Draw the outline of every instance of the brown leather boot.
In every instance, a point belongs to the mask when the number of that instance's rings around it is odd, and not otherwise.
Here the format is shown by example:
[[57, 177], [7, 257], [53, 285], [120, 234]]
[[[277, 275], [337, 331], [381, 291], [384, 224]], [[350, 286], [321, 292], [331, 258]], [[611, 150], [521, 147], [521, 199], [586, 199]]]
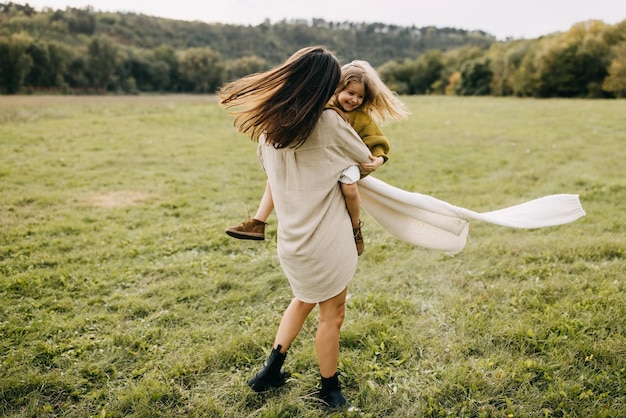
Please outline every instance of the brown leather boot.
[[252, 240], [265, 240], [265, 234], [264, 232], [266, 223], [253, 218], [250, 218], [236, 226], [232, 226], [228, 227], [225, 231], [229, 236], [239, 239]]
[[361, 230], [363, 223], [362, 221], [359, 221], [359, 224], [357, 228], [353, 228], [353, 233], [355, 241], [358, 256], [359, 256], [363, 253], [364, 249], [364, 242]]

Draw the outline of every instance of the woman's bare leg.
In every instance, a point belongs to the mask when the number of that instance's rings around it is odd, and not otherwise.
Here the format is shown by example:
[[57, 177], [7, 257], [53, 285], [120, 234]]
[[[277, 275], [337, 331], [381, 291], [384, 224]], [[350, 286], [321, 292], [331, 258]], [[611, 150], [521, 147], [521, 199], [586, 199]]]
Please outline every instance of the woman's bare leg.
[[320, 311], [319, 321], [315, 344], [321, 376], [326, 378], [334, 376], [337, 370], [339, 351], [339, 337], [340, 331], [345, 315], [345, 304], [347, 288], [338, 295], [326, 301], [319, 303]]
[[295, 339], [302, 327], [308, 315], [316, 305], [311, 303], [306, 303], [294, 298], [284, 313], [279, 326], [273, 347], [275, 348], [281, 346], [280, 353], [285, 353]]

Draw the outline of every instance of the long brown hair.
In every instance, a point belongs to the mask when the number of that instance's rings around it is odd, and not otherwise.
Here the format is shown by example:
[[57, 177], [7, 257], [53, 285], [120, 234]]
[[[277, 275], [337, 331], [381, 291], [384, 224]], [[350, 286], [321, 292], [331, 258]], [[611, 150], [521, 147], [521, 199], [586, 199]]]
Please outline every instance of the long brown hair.
[[314, 46], [300, 49], [282, 64], [268, 71], [249, 75], [224, 85], [218, 93], [219, 102], [230, 114], [235, 116], [234, 125], [239, 131], [250, 135], [251, 139], [258, 141], [261, 134], [265, 134], [267, 142], [278, 148], [301, 145], [313, 130], [327, 103], [335, 91], [339, 82], [341, 71], [340, 65], [334, 55], [323, 46]]

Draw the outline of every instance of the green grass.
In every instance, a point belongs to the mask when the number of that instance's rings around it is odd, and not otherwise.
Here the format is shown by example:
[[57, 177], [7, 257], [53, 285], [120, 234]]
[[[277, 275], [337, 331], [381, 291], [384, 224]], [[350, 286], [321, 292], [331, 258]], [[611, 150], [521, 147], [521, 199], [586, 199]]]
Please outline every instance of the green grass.
[[[326, 416], [314, 399], [319, 380], [313, 343], [317, 311], [310, 317], [291, 350], [286, 365], [295, 378], [278, 391], [263, 395], [253, 394], [245, 383], [267, 357], [281, 313], [292, 297], [275, 252], [276, 218], [272, 215], [265, 242], [236, 241], [222, 231], [255, 210], [266, 180], [255, 156], [255, 144], [233, 130], [231, 118], [208, 96], [70, 97], [3, 97], [0, 103], [0, 415], [11, 417], [311, 417]], [[465, 250], [454, 258], [399, 242], [364, 214], [366, 249], [350, 289], [339, 359], [346, 396], [370, 417], [621, 417], [626, 409], [626, 304], [624, 203], [626, 199], [626, 101], [610, 101], [424, 97], [405, 97], [412, 114], [409, 120], [383, 127], [392, 144], [391, 160], [375, 174], [395, 186], [425, 193], [477, 211], [489, 211], [553, 193], [578, 193], [588, 216], [568, 225], [536, 230], [519, 230], [475, 222]]]

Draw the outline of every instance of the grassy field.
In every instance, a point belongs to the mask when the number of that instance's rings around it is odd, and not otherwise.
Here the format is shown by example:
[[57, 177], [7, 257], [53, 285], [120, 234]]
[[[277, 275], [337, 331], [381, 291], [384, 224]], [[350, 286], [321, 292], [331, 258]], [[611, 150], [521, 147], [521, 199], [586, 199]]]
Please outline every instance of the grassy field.
[[[245, 383], [267, 357], [281, 314], [292, 296], [275, 254], [276, 218], [272, 215], [265, 242], [236, 241], [222, 231], [255, 210], [266, 180], [255, 156], [255, 144], [233, 130], [231, 118], [208, 96], [66, 97], [0, 97], [0, 415], [10, 417], [325, 417], [315, 398], [319, 380], [313, 343], [316, 321], [315, 310], [291, 350], [285, 365], [294, 377], [283, 389], [263, 395], [254, 394]], [[489, 211], [553, 193], [578, 193], [588, 216], [568, 225], [534, 230], [520, 230], [473, 222], [466, 249], [454, 258], [399, 242], [364, 214], [366, 248], [350, 290], [339, 359], [346, 396], [369, 417], [626, 417], [626, 224], [626, 101], [548, 100], [441, 97], [405, 97], [413, 115], [407, 121], [383, 127], [392, 144], [391, 160], [374, 175], [395, 186], [431, 195], [477, 211]]]

